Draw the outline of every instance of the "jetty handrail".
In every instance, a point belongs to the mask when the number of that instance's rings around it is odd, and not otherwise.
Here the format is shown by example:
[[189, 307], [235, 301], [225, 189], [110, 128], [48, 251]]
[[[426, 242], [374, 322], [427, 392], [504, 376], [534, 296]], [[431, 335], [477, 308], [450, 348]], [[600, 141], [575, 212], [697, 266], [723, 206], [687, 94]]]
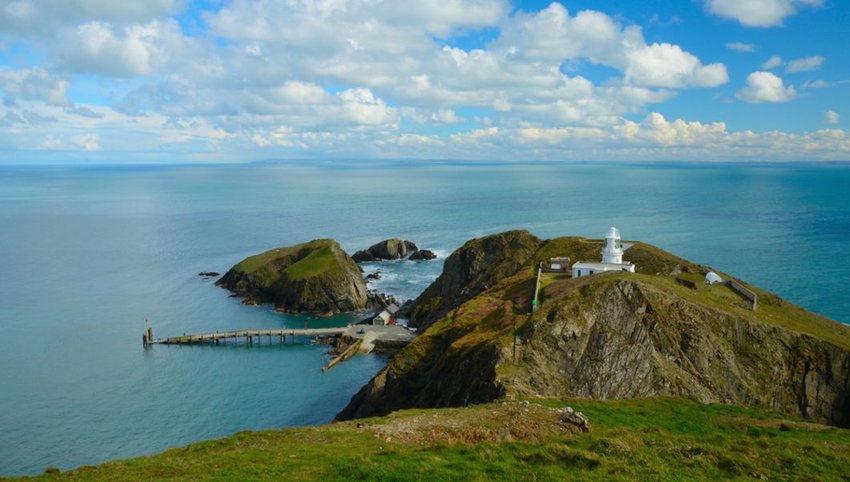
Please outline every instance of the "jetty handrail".
[[156, 344], [188, 344], [196, 342], [225, 340], [231, 338], [248, 338], [250, 343], [253, 337], [263, 337], [310, 336], [340, 336], [349, 329], [348, 325], [343, 327], [309, 328], [251, 329], [220, 331], [210, 333], [190, 334], [165, 338], [153, 338], [150, 328], [145, 331], [143, 337], [143, 342], [145, 346]]

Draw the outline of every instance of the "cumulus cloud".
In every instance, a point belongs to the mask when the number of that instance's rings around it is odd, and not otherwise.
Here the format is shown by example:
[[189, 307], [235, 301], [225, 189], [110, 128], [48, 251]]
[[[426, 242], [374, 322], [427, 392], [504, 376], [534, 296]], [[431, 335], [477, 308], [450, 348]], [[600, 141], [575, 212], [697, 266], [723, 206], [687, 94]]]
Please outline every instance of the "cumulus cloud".
[[726, 18], [736, 20], [743, 26], [754, 27], [772, 27], [781, 26], [786, 18], [797, 14], [800, 9], [810, 7], [818, 7], [823, 5], [823, 0], [706, 0], [706, 7], [710, 13]]
[[809, 57], [801, 58], [789, 61], [786, 67], [786, 72], [790, 73], [814, 71], [819, 69], [825, 60], [823, 56], [813, 56]]
[[729, 42], [725, 44], [727, 49], [738, 52], [745, 53], [751, 53], [757, 51], [757, 46], [753, 44], [740, 42]]
[[70, 106], [71, 103], [67, 96], [67, 90], [69, 86], [69, 81], [55, 76], [42, 67], [14, 70], [4, 69], [0, 70], [0, 89], [4, 94], [6, 103], [14, 103], [19, 100], [39, 100], [51, 105]]
[[776, 55], [772, 55], [762, 66], [762, 70], [771, 70], [781, 66], [785, 63], [782, 58]]
[[70, 71], [120, 77], [151, 74], [159, 66], [167, 62], [171, 52], [180, 49], [182, 37], [179, 27], [175, 21], [163, 21], [155, 20], [147, 24], [126, 26], [117, 31], [109, 24], [97, 21], [84, 23], [72, 29], [63, 30], [59, 34], [59, 41], [55, 48], [55, 54], [60, 65]]
[[785, 87], [781, 78], [770, 72], [759, 71], [750, 74], [747, 79], [747, 87], [737, 92], [736, 97], [748, 103], [779, 102], [784, 102], [789, 101], [795, 98], [797, 94], [793, 86]]
[[838, 124], [840, 121], [840, 115], [836, 112], [832, 110], [829, 110], [825, 112], [824, 117], [824, 121], [829, 124]]
[[684, 51], [679, 46], [666, 43], [660, 44], [656, 43], [627, 53], [628, 65], [626, 72], [626, 79], [641, 85], [661, 87], [679, 88], [692, 86], [699, 87], [712, 87], [728, 83], [728, 75], [725, 66], [719, 63], [703, 66], [695, 56]]
[[57, 26], [80, 22], [98, 21], [122, 25], [148, 22], [181, 11], [185, 6], [187, 0], [11, 0], [0, 6], [0, 31], [30, 36], [55, 30]]
[[[173, 15], [185, 8], [184, 0], [13, 0], [0, 7], [0, 34], [25, 44], [39, 59], [32, 68], [0, 67], [0, 90], [6, 101], [0, 108], [0, 133], [17, 149], [53, 149], [87, 151], [93, 156], [128, 151], [184, 153], [188, 159], [239, 160], [280, 156], [499, 158], [543, 158], [602, 151], [605, 158], [641, 158], [642, 152], [687, 154], [709, 148], [721, 152], [729, 142], [767, 138], [760, 134], [728, 133], [724, 123], [665, 118], [656, 106], [689, 89], [718, 87], [729, 82], [727, 67], [661, 38], [648, 42], [641, 27], [594, 10], [570, 12], [558, 2], [531, 13], [517, 10], [506, 0], [377, 1], [371, 0], [286, 1], [238, 0], [211, 3], [200, 27], [189, 34]], [[796, 91], [768, 72], [755, 72], [738, 97], [748, 102], [775, 102], [794, 98]], [[805, 138], [824, 142], [825, 157], [835, 156], [847, 142], [842, 130]], [[95, 103], [74, 103], [68, 92], [83, 91], [96, 81], [105, 95]], [[754, 45], [731, 41], [726, 48], [749, 53]], [[462, 41], [470, 32], [475, 48]], [[71, 88], [80, 78], [82, 89]], [[487, 42], [474, 40], [480, 32]]]
[[552, 3], [548, 8], [533, 14], [517, 14], [513, 20], [503, 28], [502, 35], [496, 44], [496, 49], [516, 58], [551, 62], [576, 59], [585, 59], [589, 62], [608, 66], [624, 71], [626, 81], [642, 86], [675, 88], [696, 87], [710, 87], [725, 84], [728, 80], [727, 68], [721, 63], [703, 65], [697, 57], [676, 45], [668, 43], [647, 44], [639, 27], [635, 26], [624, 27], [604, 13], [588, 10], [580, 11], [573, 17], [560, 3]]

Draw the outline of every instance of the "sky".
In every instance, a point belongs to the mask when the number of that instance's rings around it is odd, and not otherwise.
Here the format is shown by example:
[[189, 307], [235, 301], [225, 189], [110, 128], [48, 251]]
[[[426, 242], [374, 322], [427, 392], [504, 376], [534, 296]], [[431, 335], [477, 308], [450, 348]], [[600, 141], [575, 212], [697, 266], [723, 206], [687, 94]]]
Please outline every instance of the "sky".
[[850, 161], [850, 0], [582, 0], [561, 2], [477, 0], [0, 0], [0, 164], [241, 162], [294, 159], [319, 160], [378, 159], [556, 161]]

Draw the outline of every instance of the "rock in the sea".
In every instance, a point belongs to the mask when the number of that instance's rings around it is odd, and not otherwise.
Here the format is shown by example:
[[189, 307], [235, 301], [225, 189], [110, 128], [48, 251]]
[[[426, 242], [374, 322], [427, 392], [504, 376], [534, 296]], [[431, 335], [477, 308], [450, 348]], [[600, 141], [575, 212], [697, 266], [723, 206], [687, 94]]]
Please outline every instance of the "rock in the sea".
[[366, 281], [355, 262], [347, 255], [336, 241], [329, 239], [320, 239], [293, 246], [275, 249], [247, 258], [230, 269], [216, 284], [222, 286], [252, 303], [272, 302], [278, 310], [286, 312], [307, 313], [328, 316], [342, 312], [358, 311], [373, 307], [374, 301], [367, 291]]
[[364, 277], [367, 282], [370, 281], [380, 280], [382, 276], [380, 270], [377, 271], [369, 274]]
[[220, 276], [220, 273], [213, 271], [205, 271], [198, 273], [199, 276], [206, 277], [216, 277]]
[[395, 238], [391, 238], [375, 244], [364, 250], [357, 251], [352, 257], [356, 263], [362, 262], [380, 260], [390, 260], [406, 258], [409, 254], [418, 250], [417, 246], [412, 242]]
[[436, 259], [436, 255], [433, 251], [425, 249], [421, 249], [416, 251], [410, 256], [409, 260], [431, 260]]

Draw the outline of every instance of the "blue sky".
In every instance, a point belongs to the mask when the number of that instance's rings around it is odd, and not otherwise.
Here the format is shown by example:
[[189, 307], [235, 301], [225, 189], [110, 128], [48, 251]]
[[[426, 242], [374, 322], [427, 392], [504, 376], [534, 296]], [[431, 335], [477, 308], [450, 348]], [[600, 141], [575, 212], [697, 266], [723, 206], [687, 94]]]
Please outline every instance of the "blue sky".
[[690, 0], [519, 2], [499, 0], [369, 1], [363, 0], [281, 1], [257, 0], [5, 0], [0, 7], [0, 163], [112, 163], [243, 162], [272, 159], [626, 160], [850, 161], [850, 32], [850, 2], [831, 0]]

